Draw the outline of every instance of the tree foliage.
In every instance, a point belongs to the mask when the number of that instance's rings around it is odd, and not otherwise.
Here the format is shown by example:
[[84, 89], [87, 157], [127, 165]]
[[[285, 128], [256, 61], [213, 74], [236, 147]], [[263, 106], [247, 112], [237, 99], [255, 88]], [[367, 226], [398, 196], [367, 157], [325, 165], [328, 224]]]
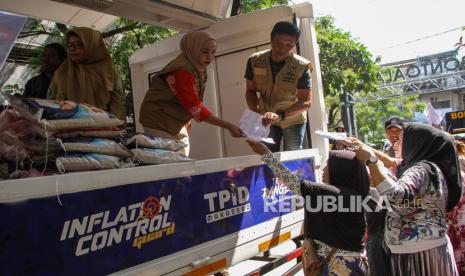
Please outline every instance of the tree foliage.
[[407, 119], [413, 119], [414, 112], [419, 112], [423, 111], [426, 105], [418, 100], [418, 95], [414, 95], [412, 96], [382, 100], [355, 104], [358, 134], [361, 139], [366, 138], [373, 143], [378, 144], [385, 139], [384, 128], [384, 123], [390, 116], [398, 116]]
[[350, 33], [337, 28], [334, 24], [334, 18], [330, 16], [324, 16], [316, 19], [315, 26], [317, 34], [317, 39], [320, 49], [320, 58], [323, 86], [328, 115], [328, 124], [331, 129], [340, 122], [340, 105], [339, 94], [343, 91], [350, 93], [362, 91], [365, 93], [375, 92], [377, 88], [376, 82], [377, 68], [371, 54], [364, 45], [352, 38]]
[[[324, 16], [316, 19], [317, 40], [320, 48], [320, 60], [325, 101], [328, 117], [328, 128], [333, 128], [341, 121], [340, 102], [340, 95], [342, 91], [349, 94], [358, 93], [364, 96], [370, 93], [375, 93], [381, 97], [377, 84], [377, 73], [382, 69], [373, 60], [373, 56], [364, 45], [353, 38], [350, 33], [337, 28], [334, 24], [334, 18], [330, 16]], [[366, 103], [359, 103], [355, 105], [356, 120], [358, 133], [361, 138], [367, 137], [372, 141], [378, 141], [384, 138], [384, 121], [391, 116], [395, 115], [409, 118], [413, 118], [413, 112], [423, 110], [425, 105], [418, 101], [418, 96], [410, 96], [401, 98], [380, 100]]]
[[240, 3], [240, 13], [247, 13], [263, 9], [272, 7], [278, 5], [287, 5], [289, 1], [287, 0], [241, 0]]
[[[123, 83], [123, 87], [127, 93], [127, 98], [126, 105], [129, 115], [133, 115], [132, 89], [131, 84], [129, 65], [128, 59], [136, 51], [158, 41], [171, 36], [177, 32], [147, 24], [141, 23], [126, 19], [118, 18], [113, 29], [106, 33], [110, 33], [113, 30], [124, 30], [124, 33], [113, 32], [113, 36], [107, 36], [106, 41], [112, 57], [115, 68]], [[105, 37], [105, 33], [101, 34]]]

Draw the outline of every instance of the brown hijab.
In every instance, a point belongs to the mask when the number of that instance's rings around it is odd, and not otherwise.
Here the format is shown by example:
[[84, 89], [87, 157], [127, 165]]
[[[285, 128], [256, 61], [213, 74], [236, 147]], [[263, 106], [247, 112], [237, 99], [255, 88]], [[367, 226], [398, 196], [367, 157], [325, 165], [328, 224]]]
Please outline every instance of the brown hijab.
[[212, 40], [216, 41], [212, 34], [206, 31], [202, 30], [197, 30], [188, 33], [181, 38], [180, 45], [181, 51], [194, 66], [199, 73], [203, 73], [206, 71], [206, 67], [200, 64], [197, 60], [198, 57], [201, 52], [202, 48], [208, 41]]
[[93, 105], [105, 110], [109, 110], [110, 92], [114, 90], [116, 79], [116, 75], [110, 55], [99, 32], [89, 28], [82, 27], [78, 27], [71, 30], [66, 36], [67, 42], [70, 36], [77, 35], [82, 41], [85, 52], [85, 58], [82, 64], [75, 63], [69, 57], [57, 70], [52, 79], [52, 90], [56, 90], [56, 96], [52, 94], [52, 98], [61, 99], [65, 99], [88, 104]]

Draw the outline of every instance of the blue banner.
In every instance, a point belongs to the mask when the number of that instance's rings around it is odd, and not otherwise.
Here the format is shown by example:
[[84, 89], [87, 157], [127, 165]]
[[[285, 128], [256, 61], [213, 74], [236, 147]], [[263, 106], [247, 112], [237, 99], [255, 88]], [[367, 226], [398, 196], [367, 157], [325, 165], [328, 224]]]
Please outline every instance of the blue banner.
[[0, 12], [0, 71], [3, 66], [16, 40], [16, 39], [20, 32], [27, 18], [25, 17], [2, 12]]
[[[0, 204], [0, 275], [18, 275], [22, 274], [43, 275], [99, 275], [111, 273], [171, 254], [202, 243], [245, 229], [286, 213], [287, 212], [265, 212], [264, 200], [290, 200], [293, 194], [280, 181], [274, 181], [272, 173], [267, 166], [257, 166], [198, 175], [126, 185], [62, 195], [63, 206], [59, 205], [56, 197], [39, 198], [8, 204]], [[304, 179], [315, 180], [313, 159], [291, 161], [284, 163]]]

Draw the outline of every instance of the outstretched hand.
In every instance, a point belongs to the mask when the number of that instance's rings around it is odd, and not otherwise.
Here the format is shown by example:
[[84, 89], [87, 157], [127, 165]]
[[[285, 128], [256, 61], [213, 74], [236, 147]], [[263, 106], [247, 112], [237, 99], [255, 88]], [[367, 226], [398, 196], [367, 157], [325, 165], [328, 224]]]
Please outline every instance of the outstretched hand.
[[254, 152], [260, 155], [263, 155], [269, 152], [269, 149], [263, 143], [250, 140], [246, 140], [246, 141]]
[[370, 156], [374, 155], [374, 153], [373, 149], [358, 139], [353, 137], [349, 137], [344, 140], [338, 141], [340, 142], [348, 147], [355, 152], [357, 157], [360, 161], [365, 162], [370, 158]]
[[227, 127], [227, 128], [230, 133], [232, 137], [244, 137], [246, 136], [242, 130], [238, 127], [236, 125], [230, 124]]

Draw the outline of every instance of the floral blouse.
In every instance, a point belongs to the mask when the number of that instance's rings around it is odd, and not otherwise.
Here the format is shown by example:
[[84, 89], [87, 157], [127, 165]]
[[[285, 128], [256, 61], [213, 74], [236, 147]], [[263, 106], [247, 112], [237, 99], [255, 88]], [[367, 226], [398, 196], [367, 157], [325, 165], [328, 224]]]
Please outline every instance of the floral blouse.
[[447, 243], [447, 236], [446, 238], [447, 226], [445, 220], [445, 214], [447, 198], [447, 187], [445, 178], [439, 168], [434, 163], [434, 168], [438, 172], [439, 178], [439, 185], [436, 186], [425, 168], [421, 166], [413, 166], [405, 171], [401, 178], [396, 182], [390, 178], [386, 179], [376, 187], [380, 194], [386, 198], [391, 205], [386, 217], [385, 236], [385, 240], [392, 253], [414, 253], [431, 249]]

